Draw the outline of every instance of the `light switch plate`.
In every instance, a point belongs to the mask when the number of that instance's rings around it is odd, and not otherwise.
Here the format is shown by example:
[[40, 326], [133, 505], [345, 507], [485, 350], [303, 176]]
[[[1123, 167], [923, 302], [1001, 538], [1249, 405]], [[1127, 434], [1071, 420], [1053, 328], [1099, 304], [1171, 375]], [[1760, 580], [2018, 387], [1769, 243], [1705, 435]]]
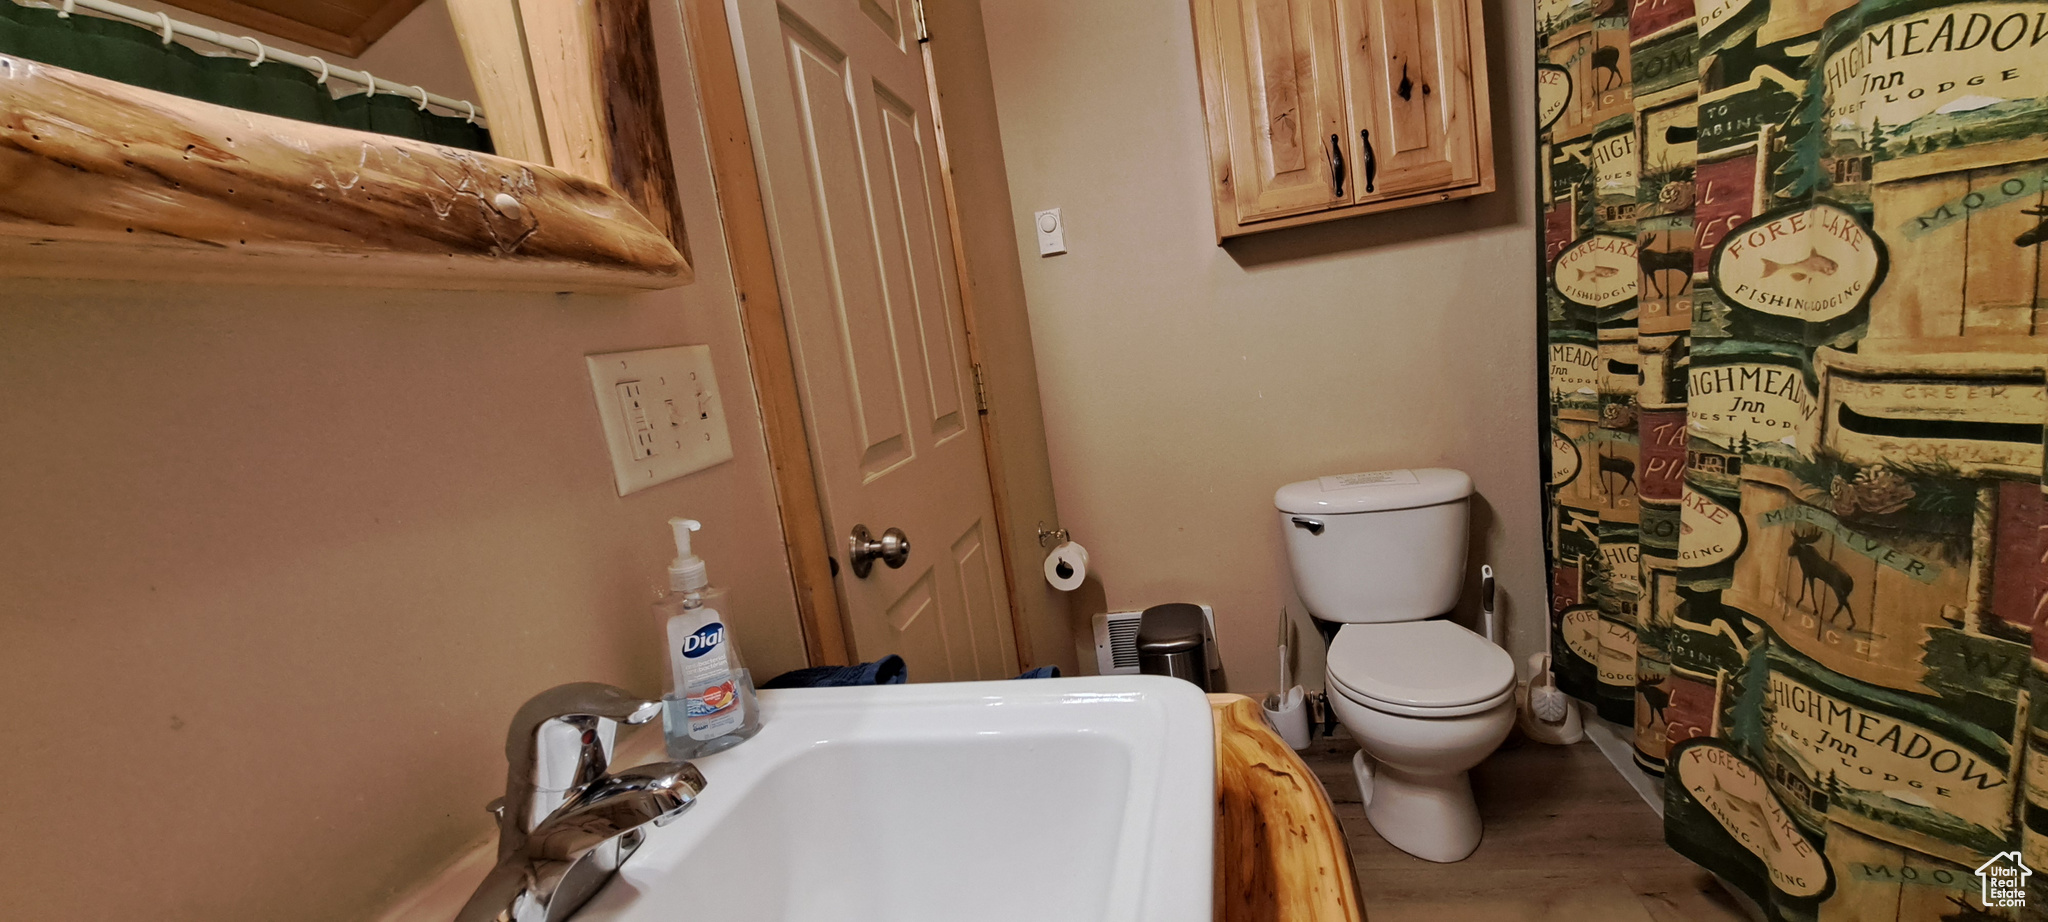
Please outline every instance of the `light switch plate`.
[[1064, 226], [1062, 214], [1059, 208], [1037, 211], [1034, 216], [1034, 222], [1040, 255], [1045, 256], [1061, 254], [1067, 252], [1064, 241]]
[[619, 491], [621, 497], [729, 460], [733, 456], [726, 419], [722, 411], [709, 346], [694, 345], [585, 356]]

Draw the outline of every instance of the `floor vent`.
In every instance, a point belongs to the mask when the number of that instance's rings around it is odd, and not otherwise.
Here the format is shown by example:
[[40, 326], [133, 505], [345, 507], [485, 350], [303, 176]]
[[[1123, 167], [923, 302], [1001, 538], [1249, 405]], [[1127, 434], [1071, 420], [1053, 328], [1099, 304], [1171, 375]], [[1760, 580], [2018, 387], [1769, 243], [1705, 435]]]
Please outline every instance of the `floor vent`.
[[1094, 635], [1098, 672], [1103, 675], [1122, 674], [1135, 674], [1139, 672], [1137, 638], [1142, 611], [1099, 613], [1094, 616]]

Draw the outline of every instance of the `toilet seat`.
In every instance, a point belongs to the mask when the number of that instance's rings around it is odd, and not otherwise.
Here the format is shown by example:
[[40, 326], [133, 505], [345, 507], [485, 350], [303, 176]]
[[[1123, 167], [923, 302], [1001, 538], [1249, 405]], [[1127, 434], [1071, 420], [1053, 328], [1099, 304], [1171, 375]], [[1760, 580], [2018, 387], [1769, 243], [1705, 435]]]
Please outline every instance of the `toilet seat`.
[[1449, 621], [1430, 620], [1344, 625], [1328, 649], [1327, 668], [1331, 688], [1359, 704], [1386, 713], [1420, 717], [1457, 717], [1489, 710], [1512, 698], [1515, 674], [1512, 658], [1502, 649], [1469, 630]]
[[1461, 717], [1485, 712], [1508, 702], [1512, 699], [1514, 690], [1510, 687], [1487, 699], [1463, 705], [1439, 707], [1425, 707], [1396, 704], [1362, 694], [1348, 687], [1339, 679], [1333, 678], [1330, 689], [1350, 701], [1379, 712], [1395, 715], [1429, 719]]

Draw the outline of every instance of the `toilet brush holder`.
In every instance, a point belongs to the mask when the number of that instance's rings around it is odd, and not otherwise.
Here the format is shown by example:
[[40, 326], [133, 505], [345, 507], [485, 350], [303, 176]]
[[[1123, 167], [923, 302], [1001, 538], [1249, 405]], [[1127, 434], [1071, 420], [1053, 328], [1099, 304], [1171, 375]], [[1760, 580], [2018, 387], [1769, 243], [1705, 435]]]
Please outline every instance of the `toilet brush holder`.
[[1585, 738], [1578, 707], [1568, 699], [1558, 687], [1550, 668], [1550, 656], [1546, 653], [1536, 653], [1529, 658], [1530, 678], [1517, 682], [1517, 724], [1525, 736], [1537, 742], [1555, 745], [1570, 745]]
[[1298, 751], [1307, 748], [1310, 742], [1310, 729], [1305, 690], [1297, 684], [1280, 695], [1269, 695], [1261, 705], [1267, 722], [1289, 747]]

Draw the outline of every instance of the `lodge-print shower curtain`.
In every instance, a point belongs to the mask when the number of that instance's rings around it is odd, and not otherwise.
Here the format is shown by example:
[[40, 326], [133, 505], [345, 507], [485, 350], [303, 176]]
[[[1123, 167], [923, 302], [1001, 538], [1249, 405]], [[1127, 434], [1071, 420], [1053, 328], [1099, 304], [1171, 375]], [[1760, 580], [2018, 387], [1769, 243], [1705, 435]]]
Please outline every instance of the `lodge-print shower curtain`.
[[[2048, 0], [1536, 0], [1545, 323], [1549, 402], [1553, 658], [1565, 687], [1634, 729], [1638, 762], [1665, 777], [1667, 841], [1782, 920], [2048, 919], [2048, 732], [2048, 629], [2044, 623], [2043, 438], [2048, 302]], [[1986, 896], [1977, 870], [2012, 875], [2015, 860], [2035, 869], [2022, 900]]]

